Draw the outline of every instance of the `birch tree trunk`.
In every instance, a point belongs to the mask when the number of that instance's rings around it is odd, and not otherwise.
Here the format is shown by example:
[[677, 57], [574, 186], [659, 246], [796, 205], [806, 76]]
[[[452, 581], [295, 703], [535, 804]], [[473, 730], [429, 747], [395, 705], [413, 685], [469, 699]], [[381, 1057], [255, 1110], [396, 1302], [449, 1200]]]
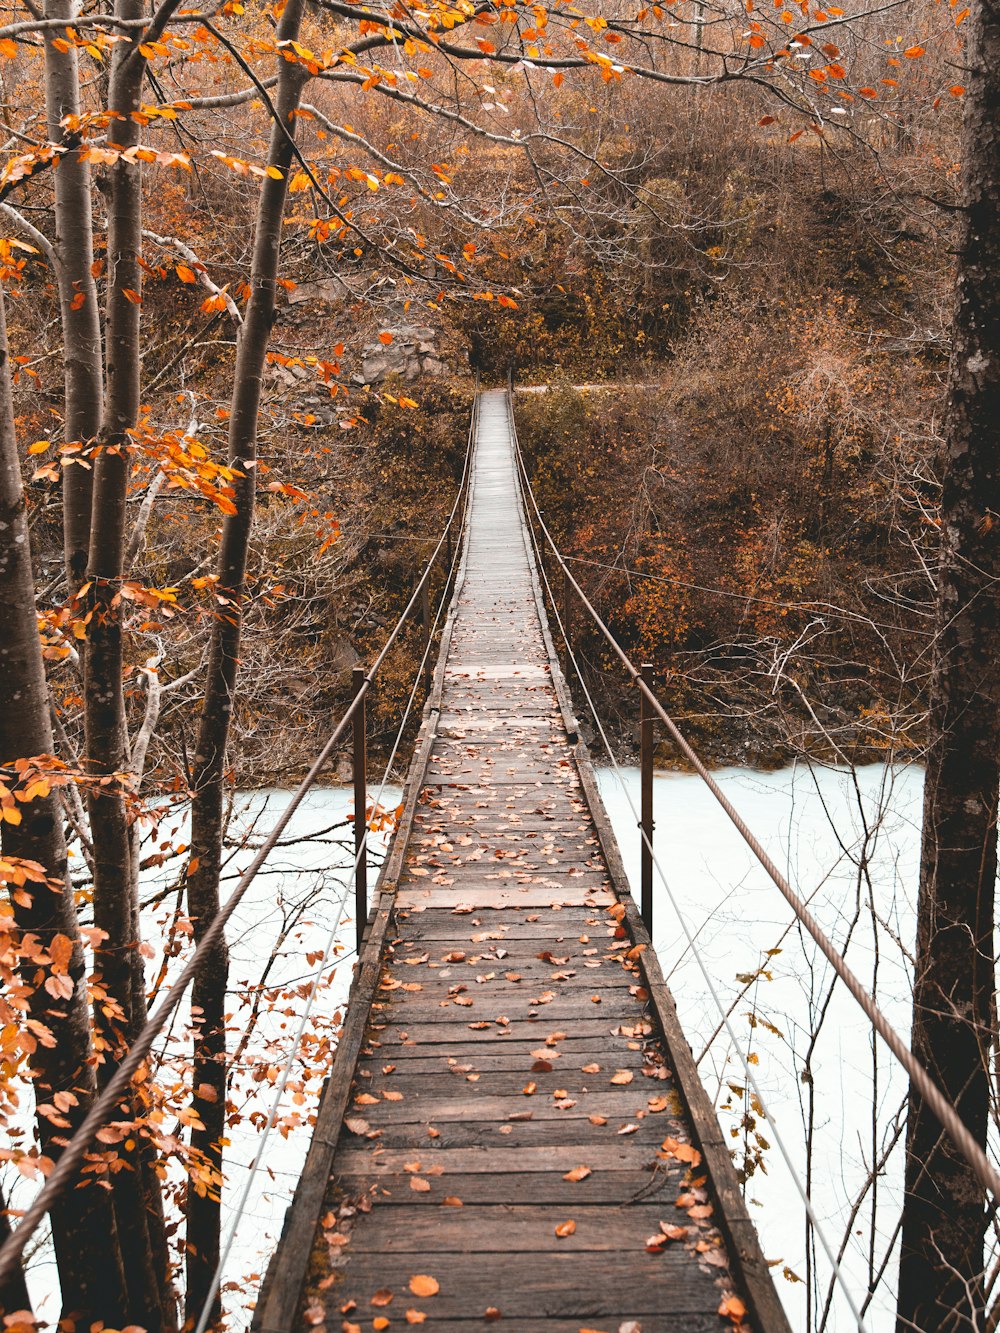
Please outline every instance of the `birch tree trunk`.
[[[288, 175], [294, 157], [291, 143], [305, 75], [300, 66], [279, 56], [279, 78], [275, 100], [276, 122], [272, 127], [267, 164], [280, 174], [263, 179], [258, 207], [248, 303], [238, 345], [229, 429], [229, 461], [238, 471], [234, 499], [236, 512], [224, 519], [216, 592], [227, 601], [213, 625], [193, 774], [191, 862], [187, 893], [195, 940], [200, 941], [219, 909], [225, 760], [238, 672], [247, 558], [254, 511], [258, 413], [268, 345], [275, 314], [275, 296]], [[192, 1007], [201, 1011], [194, 1049], [194, 1109], [203, 1128], [192, 1132], [192, 1147], [204, 1156], [213, 1178], [221, 1184], [222, 1140], [225, 1131], [226, 1081], [225, 1003], [228, 977], [228, 951], [224, 940], [212, 952], [192, 985]], [[204, 1192], [190, 1184], [187, 1201], [187, 1320], [197, 1320], [208, 1296], [220, 1253], [219, 1187]], [[304, 0], [287, 0], [277, 31], [279, 43], [297, 40]], [[213, 1322], [221, 1315], [218, 1293], [212, 1303]]]
[[[69, 1126], [56, 1127], [42, 1114], [36, 1120], [42, 1152], [56, 1160], [64, 1142], [84, 1118], [95, 1096], [96, 1085], [83, 950], [67, 875], [67, 863], [61, 812], [54, 792], [23, 804], [20, 824], [1, 824], [4, 855], [40, 863], [55, 886], [30, 884], [30, 902], [12, 900], [17, 927], [47, 948], [62, 935], [70, 955], [66, 972], [73, 986], [70, 995], [53, 996], [36, 982], [37, 963], [25, 960], [23, 982], [30, 991], [29, 1016], [53, 1032], [55, 1044], [39, 1042], [31, 1057], [36, 1104], [51, 1105], [54, 1094], [69, 1093], [75, 1100], [64, 1113]], [[15, 761], [53, 753], [48, 694], [37, 624], [31, 553], [15, 431], [3, 292], [0, 286], [0, 622], [4, 627], [0, 666], [0, 763], [5, 769]], [[51, 1222], [63, 1304], [63, 1317], [75, 1317], [83, 1329], [99, 1320], [114, 1328], [122, 1325], [126, 1311], [123, 1274], [111, 1197], [98, 1183], [67, 1190], [52, 1209]]]
[[[963, 146], [964, 196], [950, 374], [942, 503], [937, 638], [932, 674], [913, 1009], [913, 1048], [985, 1147], [990, 1098], [990, 1060], [994, 974], [993, 948], [1000, 743], [998, 660], [1000, 653], [1000, 154], [1000, 13], [986, 0], [976, 0], [969, 20]], [[906, 1182], [900, 1263], [897, 1329], [943, 1333], [980, 1326], [983, 1301], [983, 1241], [988, 1218], [982, 1189], [920, 1099], [911, 1092], [907, 1130]]]

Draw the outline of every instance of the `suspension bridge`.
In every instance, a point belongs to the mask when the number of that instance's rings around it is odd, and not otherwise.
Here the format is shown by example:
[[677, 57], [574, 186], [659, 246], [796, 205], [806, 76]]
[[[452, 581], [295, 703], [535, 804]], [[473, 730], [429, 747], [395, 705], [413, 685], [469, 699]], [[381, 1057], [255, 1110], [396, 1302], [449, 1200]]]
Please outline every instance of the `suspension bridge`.
[[[354, 899], [358, 956], [344, 1026], [320, 1104], [308, 1156], [255, 1306], [255, 1333], [375, 1329], [423, 1324], [459, 1333], [494, 1323], [526, 1333], [698, 1333], [724, 1328], [790, 1333], [723, 1137], [650, 942], [654, 874], [673, 898], [652, 844], [653, 727], [658, 725], [712, 794], [986, 1191], [1000, 1199], [1000, 1176], [955, 1109], [875, 1002], [656, 698], [648, 669], [632, 664], [572, 574], [544, 521], [518, 449], [510, 389], [477, 392], [464, 468], [451, 513], [407, 604], [369, 668], [355, 670], [353, 699], [229, 897], [53, 1165], [42, 1188], [0, 1248], [0, 1282], [11, 1276], [59, 1194], [76, 1185], [96, 1135], [112, 1120], [259, 871], [283, 836], [302, 800], [350, 734], [353, 738], [355, 810], [377, 808], [421, 690], [427, 695], [397, 826], [368, 903], [368, 817], [355, 819]], [[638, 691], [641, 743], [639, 908], [633, 899], [550, 631], [550, 614], [609, 758], [613, 754], [572, 649], [572, 608], [587, 614]], [[365, 702], [389, 652], [413, 622], [422, 622], [423, 658], [376, 796], [369, 797]], [[256, 1173], [267, 1168], [269, 1138], [323, 976], [333, 962], [342, 919], [334, 917], [308, 995], [195, 1332], [205, 1333]], [[775, 1125], [772, 1134], [858, 1330], [865, 1321]], [[686, 939], [766, 1119], [763, 1096], [680, 911], [671, 922]], [[432, 572], [443, 561], [447, 574], [433, 623], [428, 594]]]
[[725, 1318], [763, 1330], [788, 1329], [743, 1202], [729, 1153], [697, 1073], [628, 885], [574, 717], [549, 630], [519, 486], [509, 396], [492, 390], [479, 399], [462, 561], [404, 803], [406, 813], [376, 889], [345, 1025], [298, 1192], [258, 1307], [257, 1328], [279, 1333], [321, 1322], [331, 1327], [425, 1314], [428, 1326], [467, 1329], [499, 1319], [523, 1333], [578, 1333], [581, 1327], [616, 1328], [628, 1321], [661, 1333], [717, 1331]]

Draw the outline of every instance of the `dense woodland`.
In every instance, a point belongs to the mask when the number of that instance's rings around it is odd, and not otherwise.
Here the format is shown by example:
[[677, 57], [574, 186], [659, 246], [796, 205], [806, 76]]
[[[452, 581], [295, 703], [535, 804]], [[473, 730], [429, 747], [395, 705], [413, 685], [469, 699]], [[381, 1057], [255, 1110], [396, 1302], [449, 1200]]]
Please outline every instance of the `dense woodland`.
[[[410, 598], [457, 495], [475, 386], [513, 380], [521, 446], [544, 513], [578, 580], [630, 655], [653, 664], [659, 696], [707, 759], [772, 766], [794, 755], [850, 765], [875, 758], [923, 762], [927, 773], [917, 941], [902, 941], [914, 982], [913, 1046], [982, 1145], [996, 1129], [993, 897], [1000, 728], [996, 674], [1000, 272], [1000, 17], [990, 0], [907, 0], [825, 9], [742, 0], [533, 5], [514, 0], [382, 6], [325, 0], [181, 7], [176, 0], [10, 0], [0, 24], [0, 357], [0, 873], [10, 897], [0, 909], [0, 1087], [5, 1237], [143, 1031], [154, 992], [210, 930], [235, 837], [228, 823], [234, 789], [290, 784], [306, 770], [350, 701], [352, 668], [371, 663]], [[22, 1268], [55, 1253], [64, 1324], [162, 1330], [247, 1321], [253, 1284], [217, 1289], [225, 1138], [254, 1082], [275, 1079], [269, 1053], [227, 1030], [232, 986], [224, 940], [210, 935], [190, 995], [196, 1016], [159, 1064], [143, 1064], [51, 1210], [51, 1236], [6, 1268], [0, 1293], [11, 1331], [35, 1325]], [[899, 1329], [994, 1329], [1000, 1309], [983, 1247], [994, 1221], [983, 1183], [913, 1094], [900, 1254]], [[416, 620], [397, 640], [369, 696], [369, 747], [390, 754], [426, 642]], [[635, 748], [636, 702], [594, 630], [571, 626], [584, 672], [620, 753]], [[340, 1016], [313, 1023], [294, 1116], [308, 1124]], [[267, 988], [263, 969], [253, 1010], [296, 1006], [299, 990]], [[324, 780], [348, 775], [345, 744], [332, 754]], [[395, 769], [401, 772], [419, 711], [410, 714]], [[433, 606], [446, 590], [443, 560], [429, 584]]]

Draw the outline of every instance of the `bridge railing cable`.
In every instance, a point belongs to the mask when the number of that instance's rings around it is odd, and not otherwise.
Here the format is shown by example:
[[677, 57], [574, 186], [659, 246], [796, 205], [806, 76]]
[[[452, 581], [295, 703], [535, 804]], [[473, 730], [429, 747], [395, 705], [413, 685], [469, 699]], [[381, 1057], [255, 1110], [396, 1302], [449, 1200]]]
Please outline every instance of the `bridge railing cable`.
[[[14, 1273], [28, 1242], [61, 1194], [73, 1183], [97, 1133], [118, 1114], [118, 1108], [161, 1033], [180, 1006], [184, 996], [222, 936], [227, 925], [306, 796], [320, 776], [376, 680], [379, 671], [404, 628], [415, 615], [442, 550], [454, 550], [438, 611], [439, 620], [458, 561], [462, 542], [454, 540], [455, 533], [464, 531], [479, 399], [478, 376], [462, 471], [455, 498], [438, 540], [407, 603], [364, 676], [364, 680], [228, 898], [172, 985], [137, 1035], [116, 1070], [62, 1150], [39, 1193], [24, 1212], [19, 1223], [0, 1248], [0, 1286]], [[390, 763], [395, 756], [418, 689], [433, 639], [426, 635], [423, 661], [417, 671], [409, 702], [395, 740]], [[368, 846], [366, 809], [354, 814], [366, 823], [366, 834], [356, 852], [355, 867]], [[337, 915], [337, 926], [346, 903], [346, 892]], [[390, 772], [387, 765], [382, 791]], [[205, 1311], [198, 1329], [205, 1327]]]
[[[752, 1091], [764, 1119], [768, 1122], [775, 1144], [799, 1195], [811, 1225], [830, 1264], [834, 1282], [841, 1288], [859, 1333], [866, 1333], [865, 1324], [843, 1273], [841, 1259], [836, 1253], [815, 1210], [809, 1190], [796, 1167], [776, 1119], [771, 1113], [749, 1057], [744, 1051], [709, 969], [705, 963], [693, 932], [654, 851], [644, 812], [640, 816], [573, 647], [565, 620], [566, 608], [565, 600], [561, 611], [545, 567], [537, 536], [529, 522], [527, 530], [535, 552], [536, 564], [571, 664], [623, 796], [641, 832], [643, 860], [656, 870], [670, 901], [675, 916], [709, 993], [720, 1015], [718, 1031], [725, 1030], [743, 1070], [747, 1085]], [[522, 489], [527, 491], [529, 483], [522, 473]], [[643, 883], [643, 898], [648, 887]], [[649, 921], [645, 912], [642, 919]]]
[[[227, 1267], [241, 1223], [249, 1203], [254, 1181], [264, 1165], [270, 1136], [310, 1018], [330, 956], [338, 936], [349, 894], [346, 882], [320, 955], [309, 977], [309, 989], [290, 1047], [286, 1054], [254, 1156], [230, 1220], [228, 1233], [193, 1333], [204, 1333], [212, 1318], [216, 1295]], [[451, 600], [450, 592], [460, 564], [467, 513], [463, 503], [459, 528], [459, 540], [454, 542], [433, 623], [428, 627], [422, 657], [416, 668], [411, 689], [372, 804], [374, 812], [379, 809], [393, 770], [409, 719], [414, 709], [431, 655], [436, 631]], [[349, 871], [354, 873], [356, 885], [359, 868], [365, 863], [372, 825], [367, 816], [367, 794], [356, 797], [355, 830], [362, 829]], [[358, 951], [360, 955], [364, 922], [358, 920]], [[363, 901], [356, 891], [355, 910], [359, 913]], [[469, 440], [474, 444], [475, 414]]]
[[633, 664], [574, 576], [548, 528], [533, 491], [514, 428], [512, 391], [509, 387], [510, 413], [518, 470], [533, 519], [564, 579], [564, 588], [570, 588], [646, 702], [665, 727], [672, 741], [712, 794], [787, 903], [892, 1054], [907, 1073], [912, 1087], [926, 1104], [963, 1157], [983, 1189], [1000, 1202], [1000, 1175], [951, 1103], [838, 950], [801, 897], [778, 868], [701, 759], [654, 694], [639, 668]]

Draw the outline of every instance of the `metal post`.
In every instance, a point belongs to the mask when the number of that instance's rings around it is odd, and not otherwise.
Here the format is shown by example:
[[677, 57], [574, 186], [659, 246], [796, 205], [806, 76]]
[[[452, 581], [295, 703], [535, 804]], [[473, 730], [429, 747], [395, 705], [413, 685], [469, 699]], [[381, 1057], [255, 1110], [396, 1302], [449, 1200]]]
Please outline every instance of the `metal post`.
[[431, 635], [431, 623], [428, 584], [428, 579], [425, 579], [422, 585], [420, 602], [421, 606], [421, 618], [423, 629], [423, 650], [426, 655], [424, 667], [424, 683], [426, 691], [430, 691], [433, 675], [433, 668], [430, 655], [427, 651]]
[[[641, 820], [642, 842], [640, 851], [641, 877], [641, 915], [648, 932], [652, 938], [653, 902], [653, 860], [652, 843], [654, 826], [653, 813], [653, 784], [655, 737], [655, 714], [644, 692], [640, 689], [640, 767], [641, 789]], [[641, 667], [641, 681], [652, 690], [653, 678], [653, 665], [645, 662]]]
[[[366, 699], [363, 695], [353, 714], [353, 762], [355, 873], [356, 907], [356, 932], [357, 950], [360, 955], [368, 915], [367, 898], [367, 846], [365, 838], [367, 827], [366, 728]], [[352, 696], [357, 699], [364, 687], [366, 677], [364, 667], [354, 667], [352, 675]]]

